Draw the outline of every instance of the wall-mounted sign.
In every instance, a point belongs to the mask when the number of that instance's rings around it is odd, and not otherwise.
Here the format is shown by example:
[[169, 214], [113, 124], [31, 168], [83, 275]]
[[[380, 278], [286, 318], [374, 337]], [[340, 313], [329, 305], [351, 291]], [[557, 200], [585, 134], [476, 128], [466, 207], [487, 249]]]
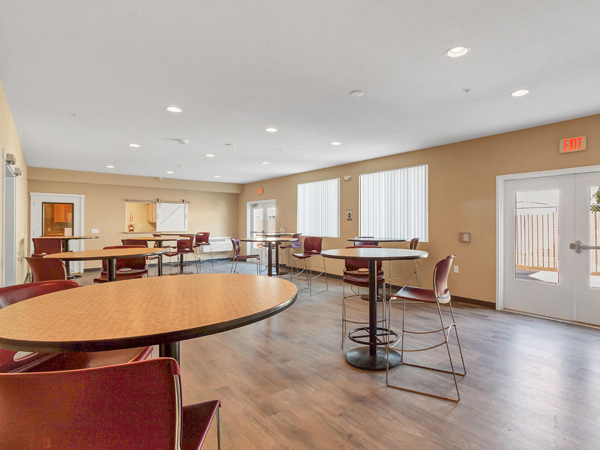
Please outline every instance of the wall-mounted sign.
[[580, 137], [569, 138], [559, 141], [559, 153], [567, 153], [586, 150], [587, 148], [587, 140], [586, 136], [578, 136]]

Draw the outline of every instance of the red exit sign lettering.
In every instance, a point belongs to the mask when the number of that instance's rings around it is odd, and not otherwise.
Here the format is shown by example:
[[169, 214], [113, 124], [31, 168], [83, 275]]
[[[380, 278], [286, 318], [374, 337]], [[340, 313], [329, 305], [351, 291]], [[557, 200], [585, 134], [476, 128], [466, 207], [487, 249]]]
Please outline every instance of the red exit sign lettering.
[[559, 152], [563, 153], [567, 153], [586, 150], [587, 148], [587, 140], [586, 136], [581, 136], [579, 137], [569, 138], [559, 141]]

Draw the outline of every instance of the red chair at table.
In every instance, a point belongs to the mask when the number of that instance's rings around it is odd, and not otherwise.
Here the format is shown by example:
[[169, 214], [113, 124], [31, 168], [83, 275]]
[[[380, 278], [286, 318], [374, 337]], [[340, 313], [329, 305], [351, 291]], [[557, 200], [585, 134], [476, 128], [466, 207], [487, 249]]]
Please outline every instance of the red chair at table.
[[256, 259], [257, 261], [256, 268], [258, 276], [260, 273], [260, 254], [241, 254], [241, 247], [239, 239], [233, 238], [231, 240], [233, 248], [232, 265], [230, 273], [237, 273], [237, 266], [239, 261], [243, 261], [246, 262], [250, 259]]
[[64, 251], [63, 242], [60, 238], [34, 238], [32, 239], [34, 246], [34, 253], [31, 255], [34, 257], [40, 257], [44, 255], [49, 254], [60, 253]]
[[211, 232], [200, 232], [195, 234], [195, 239], [194, 248], [198, 250], [198, 261], [202, 262], [200, 255], [201, 249], [208, 249], [207, 252], [210, 256], [211, 265], [214, 271], [214, 260], [213, 256], [212, 249], [209, 238]]
[[[292, 249], [297, 249], [302, 247], [302, 244], [301, 239], [302, 233], [297, 233], [292, 235], [295, 240], [288, 245], [283, 245], [278, 248], [282, 250], [290, 249], [289, 255], [290, 254], [295, 250]], [[288, 255], [287, 265], [290, 269], [290, 277], [292, 276], [291, 265], [291, 259]]]
[[[120, 258], [116, 260], [116, 269], [117, 281], [140, 278], [148, 275], [147, 261], [145, 256], [133, 257], [127, 258]], [[102, 260], [102, 271], [100, 277], [94, 279], [94, 283], [101, 283], [108, 282], [108, 265], [106, 260]], [[139, 248], [146, 248], [146, 245], [135, 244], [137, 245], [108, 246], [103, 249]]]
[[[428, 391], [414, 389], [392, 384], [390, 380], [390, 374], [389, 359], [386, 369], [386, 386], [398, 389], [452, 401], [458, 402], [460, 398], [457, 380], [456, 376], [466, 376], [466, 368], [458, 335], [448, 285], [448, 278], [455, 255], [450, 255], [436, 263], [433, 276], [433, 289], [426, 289], [418, 287], [406, 286], [390, 298], [402, 300], [402, 333], [399, 341], [402, 346], [398, 349], [391, 348], [397, 343], [392, 343], [388, 336], [388, 358], [390, 350], [396, 350], [401, 353], [402, 365], [397, 367], [413, 367], [452, 375], [456, 392], [456, 398]], [[417, 330], [413, 328], [408, 332], [405, 327], [407, 312], [406, 305], [413, 305], [420, 303], [436, 304], [436, 316], [440, 319], [439, 329], [429, 330]], [[450, 370], [445, 370], [437, 366], [427, 366], [408, 363], [405, 359], [405, 352], [418, 352], [430, 350], [445, 345], [450, 366]], [[422, 343], [425, 347], [414, 349], [415, 343], [411, 349], [405, 349], [405, 335], [412, 335], [421, 336], [430, 334], [440, 336], [436, 333], [442, 333], [443, 339], [436, 343], [429, 340]], [[463, 369], [462, 373], [455, 370], [449, 343], [450, 332], [454, 328], [454, 331]], [[442, 310], [443, 305], [448, 305], [450, 316], [450, 322], [444, 322]], [[389, 320], [391, 321], [391, 303], [390, 301]], [[424, 311], [418, 310], [422, 316]], [[435, 382], [437, 388], [440, 382]]]
[[220, 427], [220, 400], [215, 400], [182, 407], [181, 382], [179, 368], [175, 360], [168, 358], [159, 358], [152, 360], [90, 369], [40, 373], [0, 374], [0, 434], [5, 450], [48, 448], [64, 450], [103, 449], [150, 450], [179, 449], [188, 450], [201, 448], [216, 416], [218, 446], [221, 450]]
[[[170, 257], [179, 257], [179, 262], [175, 263], [171, 264], [180, 267], [180, 273], [183, 274], [183, 268], [185, 265], [189, 265], [192, 263], [185, 263], [184, 260], [185, 254], [193, 254], [195, 258], [195, 251], [193, 247], [194, 245], [195, 235], [187, 235], [188, 239], [182, 240], [177, 241], [177, 250], [173, 252], [168, 252], [163, 255]], [[196, 267], [197, 273], [200, 273], [198, 262], [194, 261]]]
[[39, 257], [25, 257], [31, 269], [32, 275], [32, 281], [35, 282], [55, 280], [67, 280], [67, 272], [66, 267], [63, 261], [59, 259], [54, 259]]
[[[368, 326], [369, 320], [348, 319], [348, 315], [346, 305], [346, 299], [360, 296], [360, 287], [369, 289], [369, 281], [368, 260], [356, 260], [346, 259], [342, 282], [343, 291], [342, 314], [342, 349], [344, 348], [345, 338], [348, 336], [347, 331], [347, 323], [358, 324]], [[382, 318], [377, 322], [385, 325], [380, 329], [377, 330], [377, 336], [383, 336], [382, 330], [387, 336], [386, 303], [386, 282], [381, 259], [377, 263], [377, 275], [376, 279], [378, 287], [383, 287], [383, 292]], [[365, 327], [363, 335], [354, 332], [352, 340], [364, 341], [360, 344], [369, 345], [369, 332]], [[348, 248], [380, 248], [380, 246], [368, 245], [364, 245], [345, 247]], [[351, 295], [346, 295], [346, 285], [351, 285]], [[363, 301], [361, 303], [368, 307], [368, 303]], [[355, 292], [352, 287], [358, 288]], [[368, 311], [366, 313], [368, 317]]]
[[[152, 347], [137, 348], [99, 352], [39, 353], [19, 352], [0, 348], [0, 373], [32, 372], [79, 369], [144, 360], [152, 355]], [[80, 287], [76, 282], [68, 280], [55, 280], [51, 281], [37, 282], [0, 288], [0, 309], [31, 298], [50, 293]]]
[[[292, 256], [297, 259], [304, 261], [304, 268], [291, 278], [298, 277], [302, 272], [306, 274], [310, 296], [314, 295], [312, 292], [312, 281], [324, 274], [326, 287], [323, 291], [317, 292], [315, 294], [321, 293], [328, 289], [328, 283], [325, 262], [325, 258], [323, 258], [323, 266], [313, 266], [312, 263], [312, 258], [321, 255], [323, 237], [306, 237], [304, 240], [304, 253], [292, 253]], [[317, 267], [318, 269], [322, 269], [317, 275], [313, 277], [312, 274], [313, 267]], [[310, 266], [306, 263], [309, 259], [311, 262]]]

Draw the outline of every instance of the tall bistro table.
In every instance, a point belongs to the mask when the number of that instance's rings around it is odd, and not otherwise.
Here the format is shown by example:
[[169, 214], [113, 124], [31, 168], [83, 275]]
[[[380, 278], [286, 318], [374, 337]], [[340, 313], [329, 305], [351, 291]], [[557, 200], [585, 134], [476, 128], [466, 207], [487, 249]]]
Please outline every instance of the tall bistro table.
[[160, 356], [171, 357], [179, 361], [179, 342], [185, 340], [222, 332], [254, 323], [284, 311], [296, 301], [297, 289], [294, 283], [281, 279], [239, 274], [198, 274], [184, 277], [153, 277], [87, 286], [57, 292], [36, 297], [0, 310], [0, 347], [14, 350], [47, 352], [101, 351], [152, 345], [160, 345]]
[[[37, 239], [60, 239], [64, 244], [64, 248], [65, 252], [70, 252], [70, 240], [79, 240], [96, 239], [100, 237], [98, 235], [90, 236], [92, 235], [74, 236], [67, 236], [61, 235], [63, 236], [41, 236]], [[66, 268], [67, 272], [67, 276], [70, 277], [70, 266], [67, 262]]]
[[[369, 324], [368, 328], [369, 342], [368, 346], [356, 348], [347, 352], [345, 356], [348, 363], [357, 368], [369, 370], [385, 370], [387, 361], [385, 348], [379, 348], [385, 343], [378, 340], [377, 313], [377, 292], [376, 273], [377, 261], [406, 260], [413, 260], [427, 257], [428, 253], [423, 251], [402, 249], [380, 248], [358, 248], [326, 250], [321, 253], [323, 257], [335, 259], [368, 260], [369, 280]], [[394, 351], [390, 351], [389, 358], [391, 367], [401, 364], [401, 355]]]
[[[163, 247], [163, 242], [169, 242], [174, 241], [176, 242], [189, 239], [189, 237], [177, 236], [155, 236], [151, 237], [129, 237], [125, 239], [137, 241], [155, 242], [158, 244], [158, 248]], [[163, 274], [162, 256], [159, 256], [158, 269], [158, 276], [162, 276]]]
[[350, 238], [346, 240], [356, 243], [357, 242], [368, 242], [372, 245], [379, 245], [379, 243], [383, 242], [387, 243], [394, 242], [406, 242], [406, 240], [404, 239], [392, 238], [386, 238], [366, 237], [353, 237], [355, 238]]
[[107, 281], [116, 281], [116, 259], [156, 255], [160, 255], [158, 264], [159, 270], [159, 275], [162, 274], [162, 254], [168, 252], [169, 248], [154, 248], [140, 247], [138, 248], [122, 248], [108, 249], [84, 251], [60, 253], [45, 255], [44, 258], [59, 259], [66, 261], [107, 260]]
[[[283, 243], [293, 242], [297, 240], [297, 239], [289, 237], [256, 237], [254, 238], [250, 238], [240, 239], [240, 241], [247, 242], [261, 243], [267, 245], [268, 251], [268, 265], [267, 274], [270, 278], [273, 274], [280, 275], [285, 272], [280, 271], [279, 264], [279, 253], [278, 249], [280, 244]], [[275, 251], [275, 273], [273, 273], [273, 248]]]

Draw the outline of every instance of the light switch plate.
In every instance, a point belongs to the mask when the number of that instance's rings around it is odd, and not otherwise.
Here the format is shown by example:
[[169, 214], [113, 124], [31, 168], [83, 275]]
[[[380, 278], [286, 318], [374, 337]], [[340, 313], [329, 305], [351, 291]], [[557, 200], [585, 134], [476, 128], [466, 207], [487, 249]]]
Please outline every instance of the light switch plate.
[[90, 234], [99, 234], [99, 229], [92, 228], [90, 232], [92, 233]]

